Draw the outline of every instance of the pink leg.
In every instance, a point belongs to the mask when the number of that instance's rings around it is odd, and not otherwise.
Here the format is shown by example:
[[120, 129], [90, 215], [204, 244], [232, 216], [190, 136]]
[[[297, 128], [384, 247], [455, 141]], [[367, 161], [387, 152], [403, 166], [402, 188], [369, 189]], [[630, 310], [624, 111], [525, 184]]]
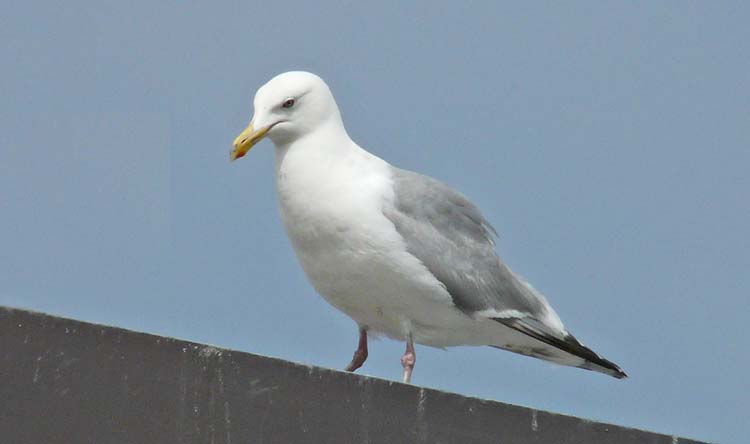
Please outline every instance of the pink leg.
[[416, 360], [416, 356], [414, 348], [413, 341], [411, 334], [410, 334], [407, 339], [406, 349], [404, 354], [401, 358], [401, 362], [403, 369], [403, 383], [410, 383], [413, 370]]
[[361, 367], [366, 360], [368, 356], [367, 337], [367, 332], [363, 327], [359, 327], [359, 338], [358, 347], [354, 353], [353, 357], [351, 361], [344, 370], [347, 371], [352, 372]]

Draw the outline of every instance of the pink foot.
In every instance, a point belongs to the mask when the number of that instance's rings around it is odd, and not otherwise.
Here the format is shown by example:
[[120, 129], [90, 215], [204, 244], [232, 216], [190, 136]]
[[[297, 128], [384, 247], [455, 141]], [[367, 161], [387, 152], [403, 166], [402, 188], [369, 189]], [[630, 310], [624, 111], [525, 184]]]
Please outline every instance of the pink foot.
[[360, 327], [359, 330], [359, 338], [358, 347], [354, 353], [351, 361], [344, 370], [347, 371], [352, 372], [361, 367], [366, 360], [368, 356], [367, 337], [367, 333], [364, 328]]
[[401, 358], [401, 362], [403, 369], [403, 383], [410, 383], [412, 374], [415, 364], [416, 360], [416, 356], [411, 335], [410, 334], [407, 340], [406, 350]]

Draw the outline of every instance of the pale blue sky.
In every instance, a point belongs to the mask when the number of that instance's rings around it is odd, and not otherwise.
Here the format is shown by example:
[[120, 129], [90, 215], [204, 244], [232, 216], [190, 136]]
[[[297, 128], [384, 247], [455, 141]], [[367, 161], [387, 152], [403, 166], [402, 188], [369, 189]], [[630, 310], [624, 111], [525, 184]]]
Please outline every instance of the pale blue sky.
[[[750, 313], [750, 218], [748, 166], [750, 162], [750, 8], [746, 2], [539, 2], [391, 5], [285, 1], [281, 2], [4, 2], [0, 13], [0, 216], [0, 303], [335, 368], [345, 366], [356, 344], [356, 326], [317, 296], [302, 274], [280, 225], [273, 188], [271, 143], [263, 142], [239, 163], [228, 163], [229, 144], [250, 118], [254, 89], [279, 72], [300, 68], [318, 73], [332, 86], [353, 139], [393, 164], [432, 175], [461, 190], [480, 206], [500, 233], [499, 250], [504, 260], [546, 294], [572, 332], [632, 375], [624, 382], [577, 369], [563, 368], [489, 348], [417, 349], [416, 384], [658, 431], [727, 443], [745, 443], [750, 399], [748, 317]], [[363, 373], [390, 379], [399, 378], [403, 343], [374, 341]]]

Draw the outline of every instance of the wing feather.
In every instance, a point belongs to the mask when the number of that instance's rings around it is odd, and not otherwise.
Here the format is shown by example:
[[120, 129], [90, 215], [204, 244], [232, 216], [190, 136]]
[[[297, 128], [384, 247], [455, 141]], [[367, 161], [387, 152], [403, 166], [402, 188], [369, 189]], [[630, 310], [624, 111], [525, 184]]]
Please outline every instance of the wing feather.
[[495, 230], [483, 216], [477, 207], [461, 194], [435, 179], [394, 167], [392, 176], [395, 195], [393, 203], [383, 210], [405, 241], [409, 252], [423, 262], [428, 269], [446, 288], [451, 295], [455, 306], [468, 314], [495, 317], [510, 313], [535, 319], [546, 324], [551, 328], [560, 330], [564, 328], [545, 298], [512, 272], [500, 259], [495, 252], [494, 243]]

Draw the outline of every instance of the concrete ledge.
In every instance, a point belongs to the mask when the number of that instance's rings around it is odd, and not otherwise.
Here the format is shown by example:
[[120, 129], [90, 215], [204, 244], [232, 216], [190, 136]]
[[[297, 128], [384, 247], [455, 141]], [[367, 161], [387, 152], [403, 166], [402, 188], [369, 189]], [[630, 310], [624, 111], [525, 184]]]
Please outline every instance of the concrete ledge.
[[523, 443], [660, 444], [691, 443], [695, 441], [427, 389], [235, 351], [25, 311], [0, 307], [0, 441], [5, 444], [52, 443], [385, 443]]

